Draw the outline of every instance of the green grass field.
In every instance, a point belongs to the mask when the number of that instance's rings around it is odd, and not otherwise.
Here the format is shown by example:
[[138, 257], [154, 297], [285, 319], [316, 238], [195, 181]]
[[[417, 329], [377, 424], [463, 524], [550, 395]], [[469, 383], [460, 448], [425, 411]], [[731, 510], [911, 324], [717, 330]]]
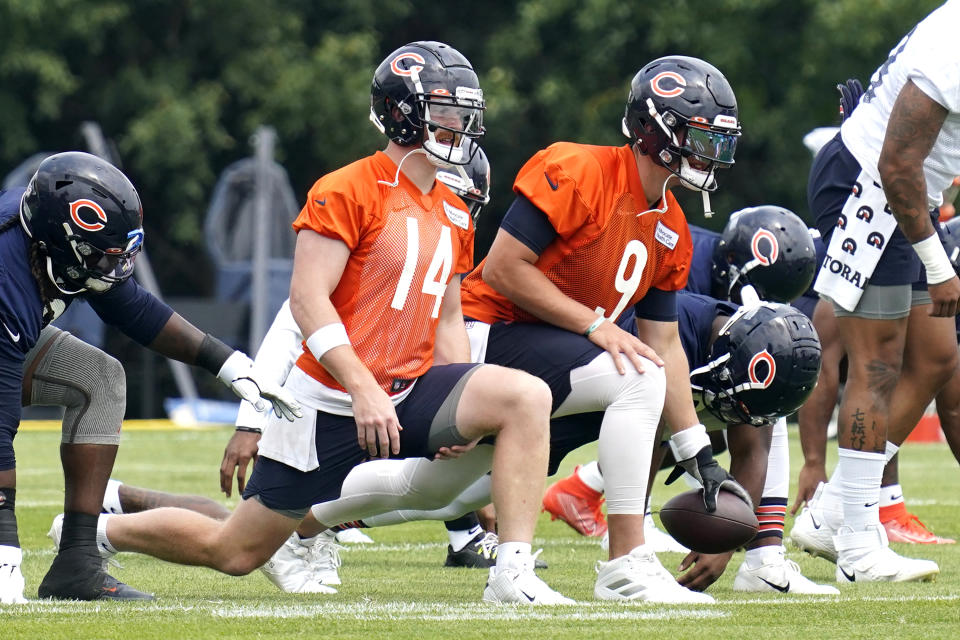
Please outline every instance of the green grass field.
[[[480, 599], [485, 577], [483, 571], [442, 568], [447, 537], [440, 523], [418, 523], [369, 531], [377, 544], [344, 550], [340, 594], [332, 596], [280, 594], [260, 573], [237, 579], [205, 569], [181, 567], [133, 554], [117, 556], [124, 567], [111, 569], [117, 578], [157, 595], [157, 602], [145, 604], [38, 602], [0, 609], [0, 635], [5, 640], [17, 638], [120, 638], [133, 640], [195, 638], [287, 638], [297, 636], [320, 638], [525, 638], [576, 639], [652, 635], [679, 638], [960, 638], [960, 548], [894, 545], [899, 552], [937, 560], [943, 572], [935, 583], [843, 585], [839, 597], [736, 594], [732, 590], [733, 576], [743, 556], [735, 556], [725, 575], [710, 590], [719, 603], [697, 607], [601, 604], [593, 599], [594, 563], [604, 557], [596, 539], [582, 538], [564, 524], [541, 516], [535, 543], [551, 566], [541, 574], [551, 586], [582, 603], [575, 607], [529, 609], [485, 606]], [[113, 477], [132, 484], [181, 493], [196, 493], [218, 498], [218, 467], [229, 429], [198, 431], [126, 431]], [[54, 553], [46, 534], [53, 516], [62, 510], [62, 479], [58, 456], [59, 432], [25, 430], [18, 435], [18, 511], [28, 598], [35, 599], [37, 587]], [[960, 503], [957, 465], [945, 445], [907, 444], [901, 456], [901, 477], [911, 509], [940, 534], [960, 537]], [[814, 581], [833, 582], [833, 565], [788, 548], [790, 555]], [[567, 457], [560, 473], [567, 474], [576, 463], [592, 459], [596, 448], [586, 447]], [[662, 475], [654, 492], [655, 508], [680, 489], [662, 486]], [[675, 570], [682, 557], [678, 554], [660, 555], [666, 568]], [[799, 468], [799, 454], [794, 431], [791, 435], [793, 472]]]

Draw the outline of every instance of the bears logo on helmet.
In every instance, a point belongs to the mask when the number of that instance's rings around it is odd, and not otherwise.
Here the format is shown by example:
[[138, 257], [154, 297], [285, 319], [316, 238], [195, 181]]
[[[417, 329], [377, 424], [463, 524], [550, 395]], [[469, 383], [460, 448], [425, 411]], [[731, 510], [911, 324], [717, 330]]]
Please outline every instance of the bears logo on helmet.
[[692, 385], [704, 405], [712, 414], [725, 423], [763, 425], [795, 412], [811, 393], [818, 379], [822, 355], [820, 341], [809, 319], [790, 305], [763, 303], [756, 307], [739, 309], [721, 329], [719, 335], [711, 347], [708, 364], [691, 372]]
[[747, 284], [753, 285], [760, 297], [766, 301], [788, 302], [797, 298], [809, 288], [815, 274], [817, 260], [815, 246], [809, 229], [797, 215], [784, 208], [770, 205], [742, 209], [732, 214], [714, 250], [711, 269], [712, 295], [718, 299], [740, 302], [740, 289]]
[[477, 76], [470, 63], [461, 53], [444, 43], [419, 40], [398, 49], [385, 58], [375, 71], [371, 89], [370, 121], [394, 143], [403, 146], [421, 144], [429, 160], [441, 168], [468, 164], [473, 156], [464, 156], [463, 150], [472, 151], [477, 147], [461, 144], [464, 139], [476, 139], [484, 134], [482, 117], [485, 104]]
[[689, 188], [702, 191], [716, 190], [715, 169], [732, 166], [740, 131], [736, 98], [727, 80], [718, 69], [701, 59], [683, 56], [666, 56], [653, 61], [643, 67], [633, 78], [622, 122], [622, 131], [639, 150], [654, 162], [667, 168]]
[[41, 163], [26, 189], [20, 208], [21, 223], [46, 258], [48, 276], [62, 293], [73, 294], [86, 290], [104, 291], [132, 276], [135, 257], [142, 248], [143, 235], [141, 202], [135, 188], [121, 171], [101, 158], [83, 152], [67, 152], [50, 156]]

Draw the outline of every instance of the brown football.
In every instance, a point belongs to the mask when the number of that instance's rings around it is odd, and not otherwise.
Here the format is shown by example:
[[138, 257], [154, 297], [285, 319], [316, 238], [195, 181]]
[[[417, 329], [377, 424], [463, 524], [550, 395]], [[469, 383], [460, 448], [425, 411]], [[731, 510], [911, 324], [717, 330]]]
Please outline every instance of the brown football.
[[660, 511], [660, 518], [666, 530], [673, 536], [676, 541], [694, 551], [711, 554], [721, 553], [739, 548], [751, 540], [757, 532], [758, 520], [749, 506], [733, 493], [723, 490], [718, 493], [716, 512], [707, 513], [703, 500], [703, 489], [697, 489], [682, 493], [668, 500]]

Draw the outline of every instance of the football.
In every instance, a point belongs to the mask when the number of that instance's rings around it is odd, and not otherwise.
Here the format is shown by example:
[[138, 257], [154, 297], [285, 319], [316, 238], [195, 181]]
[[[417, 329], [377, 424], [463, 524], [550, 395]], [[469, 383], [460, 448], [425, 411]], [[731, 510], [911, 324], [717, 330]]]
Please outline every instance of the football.
[[697, 489], [682, 493], [667, 501], [660, 511], [660, 517], [663, 525], [676, 541], [694, 551], [712, 554], [721, 553], [733, 550], [744, 545], [754, 537], [758, 528], [758, 520], [750, 507], [734, 494], [724, 490], [719, 491], [716, 512], [707, 513], [703, 500], [703, 489]]

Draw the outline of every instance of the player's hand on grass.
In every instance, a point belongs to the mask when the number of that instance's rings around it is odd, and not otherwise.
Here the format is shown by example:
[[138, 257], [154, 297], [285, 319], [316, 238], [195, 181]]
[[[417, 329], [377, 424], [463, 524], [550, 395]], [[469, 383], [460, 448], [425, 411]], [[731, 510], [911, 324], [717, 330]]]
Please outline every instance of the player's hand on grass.
[[626, 373], [625, 365], [623, 361], [623, 355], [632, 363], [639, 374], [644, 371], [641, 356], [661, 367], [665, 364], [654, 350], [631, 333], [625, 331], [614, 323], [605, 320], [587, 337], [591, 342], [610, 353], [617, 369], [621, 375]]
[[236, 474], [238, 493], [242, 494], [245, 487], [247, 469], [250, 462], [256, 460], [259, 440], [261, 436], [260, 432], [236, 430], [225, 448], [220, 470], [220, 483], [221, 489], [227, 497], [231, 496], [234, 473]]
[[378, 386], [352, 393], [354, 417], [357, 428], [358, 444], [373, 458], [387, 458], [392, 454], [398, 454], [400, 450], [400, 438], [399, 433], [402, 429], [393, 404], [388, 395]]
[[812, 497], [819, 483], [826, 482], [827, 478], [824, 465], [821, 463], [805, 463], [799, 472], [797, 493], [795, 501], [791, 507], [790, 511], [791, 515], [795, 515], [799, 509], [807, 503]]
[[684, 572], [677, 579], [678, 584], [695, 591], [704, 591], [723, 574], [734, 552], [730, 551], [722, 554], [705, 554], [694, 552], [688, 553], [681, 563], [679, 571]]

